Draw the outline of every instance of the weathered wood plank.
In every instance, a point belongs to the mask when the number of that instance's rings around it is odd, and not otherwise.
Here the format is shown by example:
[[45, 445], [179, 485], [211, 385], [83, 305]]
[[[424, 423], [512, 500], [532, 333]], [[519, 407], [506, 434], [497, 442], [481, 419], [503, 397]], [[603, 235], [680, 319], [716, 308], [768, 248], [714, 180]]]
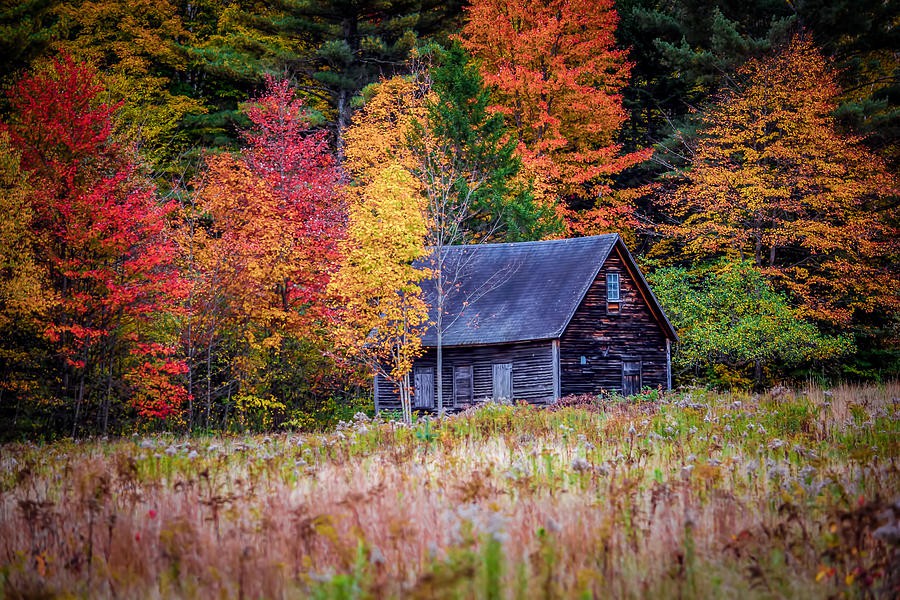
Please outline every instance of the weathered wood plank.
[[[577, 310], [560, 341], [561, 394], [595, 394], [605, 390], [623, 391], [623, 361], [641, 361], [641, 382], [644, 387], [668, 386], [667, 339], [647, 304], [633, 273], [628, 270], [622, 257], [616, 248], [610, 255]], [[618, 312], [611, 313], [607, 310], [606, 275], [611, 272], [619, 273], [619, 293]]]
[[[447, 409], [464, 408], [463, 406], [454, 406], [454, 366], [472, 366], [473, 400], [475, 404], [493, 398], [493, 384], [494, 364], [508, 363], [512, 365], [511, 371], [513, 400], [522, 400], [537, 404], [545, 404], [555, 399], [552, 340], [539, 341], [505, 345], [444, 348], [443, 359], [444, 402]], [[399, 410], [399, 394], [388, 382], [382, 380], [377, 387], [380, 392], [378, 401], [383, 410]], [[436, 357], [434, 349], [428, 349], [424, 355], [415, 361], [415, 368], [436, 368]], [[433, 391], [436, 399], [436, 381]]]

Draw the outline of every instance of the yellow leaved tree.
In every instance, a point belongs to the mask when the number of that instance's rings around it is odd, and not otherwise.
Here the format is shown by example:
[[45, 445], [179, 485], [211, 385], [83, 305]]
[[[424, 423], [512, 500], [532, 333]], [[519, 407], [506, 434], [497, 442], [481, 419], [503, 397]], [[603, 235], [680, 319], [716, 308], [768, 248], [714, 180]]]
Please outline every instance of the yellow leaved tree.
[[351, 196], [347, 237], [343, 244], [344, 263], [329, 285], [332, 294], [342, 307], [336, 338], [339, 346], [353, 358], [360, 360], [393, 383], [399, 389], [404, 421], [412, 422], [410, 373], [414, 358], [421, 354], [421, 337], [427, 324], [428, 312], [418, 283], [429, 276], [427, 269], [417, 267], [412, 263], [427, 256], [426, 242], [427, 226], [420, 185], [403, 166], [395, 162], [379, 170], [366, 170], [371, 177], [363, 180]]
[[[365, 104], [355, 117], [352, 125], [345, 134], [345, 156], [343, 166], [352, 176], [355, 181], [370, 182], [389, 164], [395, 163], [411, 171], [417, 167], [417, 162], [408, 144], [407, 133], [414, 121], [424, 120], [426, 112], [425, 99], [429, 91], [429, 86], [421, 72], [414, 77], [396, 76], [368, 86], [364, 92]], [[351, 196], [359, 188], [350, 187]]]

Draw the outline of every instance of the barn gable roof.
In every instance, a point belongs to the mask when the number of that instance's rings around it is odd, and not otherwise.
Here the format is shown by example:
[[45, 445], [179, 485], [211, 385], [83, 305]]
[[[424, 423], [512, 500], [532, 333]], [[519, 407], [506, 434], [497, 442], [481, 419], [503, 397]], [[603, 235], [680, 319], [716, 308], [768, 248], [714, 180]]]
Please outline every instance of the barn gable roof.
[[[559, 338], [569, 323], [582, 300], [611, 252], [618, 245], [629, 269], [645, 292], [652, 309], [668, 337], [678, 339], [630, 254], [616, 233], [597, 236], [547, 241], [472, 245], [447, 247], [444, 273], [452, 285], [445, 299], [443, 346], [486, 345]], [[436, 319], [434, 279], [422, 282], [423, 291], [430, 308], [429, 320], [433, 323]], [[423, 339], [423, 346], [436, 347], [436, 327], [428, 327]]]

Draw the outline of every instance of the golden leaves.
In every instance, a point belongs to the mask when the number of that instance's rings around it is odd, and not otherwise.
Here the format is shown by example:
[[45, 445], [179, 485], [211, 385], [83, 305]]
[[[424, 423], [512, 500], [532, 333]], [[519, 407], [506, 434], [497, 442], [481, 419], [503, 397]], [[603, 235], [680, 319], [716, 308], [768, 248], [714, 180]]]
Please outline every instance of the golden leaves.
[[395, 163], [411, 169], [413, 165], [413, 158], [407, 144], [406, 133], [413, 120], [423, 121], [425, 117], [425, 98], [417, 82], [410, 78], [396, 76], [373, 85], [370, 89], [373, 94], [353, 120], [353, 125], [345, 132], [345, 168], [356, 180], [371, 181], [385, 165]]
[[750, 61], [740, 72], [746, 84], [729, 95], [706, 116], [692, 166], [683, 185], [665, 200], [681, 224], [662, 228], [682, 240], [688, 255], [700, 260], [724, 253], [751, 258], [799, 299], [807, 315], [833, 322], [848, 322], [855, 308], [868, 310], [875, 295], [894, 307], [899, 306], [896, 277], [883, 267], [894, 234], [878, 209], [897, 189], [897, 179], [888, 172], [882, 160], [866, 151], [855, 138], [839, 133], [832, 115], [839, 89], [828, 63], [810, 41], [797, 37], [782, 53], [766, 59]]
[[375, 173], [371, 182], [362, 184], [350, 207], [350, 219], [347, 238], [343, 248], [344, 264], [329, 286], [331, 292], [344, 305], [336, 337], [344, 349], [375, 366], [384, 368], [390, 377], [398, 380], [411, 370], [413, 360], [420, 352], [420, 337], [427, 318], [427, 307], [422, 299], [418, 282], [427, 277], [427, 271], [411, 264], [426, 255], [425, 243], [426, 227], [421, 186], [404, 167], [394, 161]]

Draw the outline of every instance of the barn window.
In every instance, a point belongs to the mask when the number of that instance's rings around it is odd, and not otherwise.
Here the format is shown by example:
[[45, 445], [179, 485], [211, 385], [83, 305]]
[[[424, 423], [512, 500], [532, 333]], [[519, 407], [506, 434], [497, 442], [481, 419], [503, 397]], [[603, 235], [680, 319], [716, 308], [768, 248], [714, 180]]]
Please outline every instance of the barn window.
[[619, 273], [606, 273], [607, 293], [607, 314], [615, 314], [620, 312], [620, 282]]
[[454, 402], [457, 406], [462, 403], [470, 403], [473, 399], [473, 374], [471, 364], [464, 366], [456, 366], [454, 369]]
[[620, 300], [619, 273], [606, 273], [607, 293], [607, 302], [619, 302]]

